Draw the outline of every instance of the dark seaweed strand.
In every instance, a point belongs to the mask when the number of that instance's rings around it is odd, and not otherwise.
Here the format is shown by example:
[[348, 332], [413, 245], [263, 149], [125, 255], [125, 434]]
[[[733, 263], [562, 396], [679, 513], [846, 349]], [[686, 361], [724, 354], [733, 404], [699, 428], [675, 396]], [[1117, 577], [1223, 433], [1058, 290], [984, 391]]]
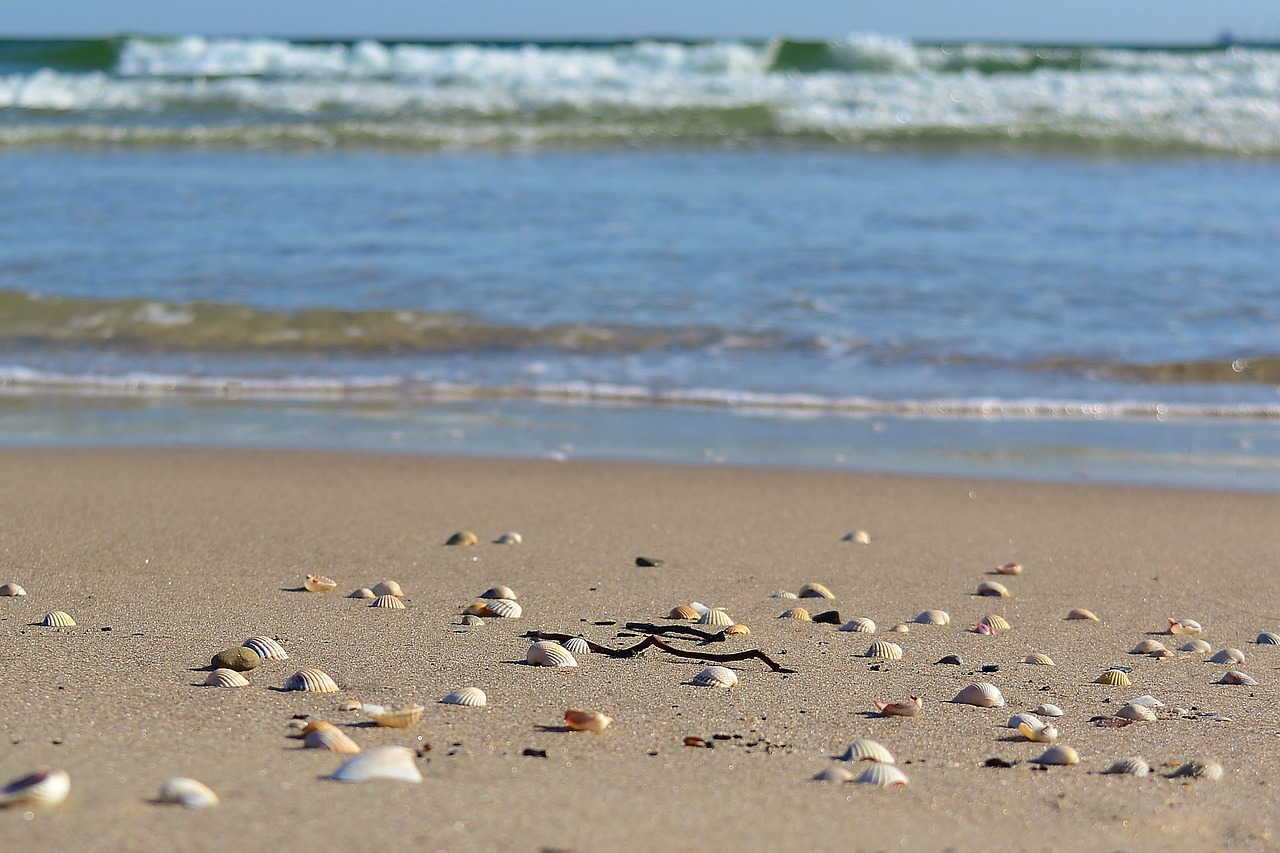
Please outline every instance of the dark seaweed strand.
[[[636, 645], [620, 649], [612, 649], [586, 640], [592, 651], [614, 657], [633, 657], [649, 647], [653, 646], [674, 656], [720, 663], [752, 659], [759, 659], [775, 672], [791, 674], [796, 671], [780, 665], [762, 651], [754, 649], [733, 653], [716, 654], [692, 650], [679, 649], [670, 645], [655, 635], [651, 634]], [[527, 637], [539, 638], [561, 642], [572, 639], [574, 635], [532, 631], [525, 633]]]

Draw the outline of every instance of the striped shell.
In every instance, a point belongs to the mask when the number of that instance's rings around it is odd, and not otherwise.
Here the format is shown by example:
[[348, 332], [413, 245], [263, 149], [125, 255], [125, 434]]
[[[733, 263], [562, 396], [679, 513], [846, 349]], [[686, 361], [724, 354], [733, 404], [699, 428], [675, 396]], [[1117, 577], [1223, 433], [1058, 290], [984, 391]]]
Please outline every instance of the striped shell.
[[1128, 673], [1123, 670], [1117, 669], [1110, 669], [1103, 672], [1098, 678], [1094, 680], [1094, 683], [1112, 686], [1131, 686], [1132, 682]]
[[418, 783], [423, 780], [416, 764], [416, 753], [410, 748], [399, 746], [375, 746], [347, 760], [335, 771], [331, 778], [346, 782], [362, 782], [374, 779], [385, 779]]
[[977, 624], [984, 625], [996, 631], [1006, 631], [1011, 630], [1011, 625], [1005, 618], [997, 614], [989, 614], [981, 618]]
[[792, 592], [783, 590], [779, 590], [772, 593], [770, 597], [777, 599], [784, 599], [793, 600], [798, 599], [798, 596]]
[[23, 587], [14, 582], [7, 582], [0, 586], [0, 596], [5, 597], [27, 596], [27, 593]]
[[856, 783], [885, 788], [890, 787], [907, 787], [909, 778], [901, 770], [894, 765], [877, 762], [871, 764], [859, 775], [852, 781]]
[[1157, 717], [1155, 712], [1152, 708], [1142, 705], [1132, 703], [1128, 703], [1116, 711], [1115, 716], [1119, 718], [1135, 721], [1155, 721]]
[[1000, 691], [995, 685], [988, 682], [980, 682], [968, 685], [959, 692], [952, 701], [959, 704], [967, 704], [982, 707], [1003, 707], [1006, 703]]
[[569, 728], [578, 731], [588, 731], [599, 734], [613, 722], [613, 718], [601, 712], [588, 710], [571, 708], [564, 712], [564, 721]]
[[1259, 683], [1253, 678], [1242, 671], [1232, 670], [1225, 673], [1219, 681], [1219, 683], [1233, 685], [1254, 686]]
[[1270, 632], [1264, 632], [1259, 634], [1255, 642], [1260, 645], [1280, 645], [1280, 635]]
[[41, 623], [42, 626], [59, 628], [70, 627], [75, 627], [77, 623], [69, 614], [64, 611], [49, 611], [44, 617]]
[[787, 619], [799, 621], [812, 621], [812, 617], [808, 610], [802, 607], [795, 607], [784, 612], [777, 617], [780, 619]]
[[478, 597], [488, 600], [495, 599], [503, 599], [515, 602], [518, 598], [517, 593], [510, 587], [503, 585], [498, 585], [489, 588]]
[[820, 583], [807, 583], [800, 588], [798, 595], [799, 598], [815, 598], [834, 599], [835, 595], [825, 586]]
[[506, 545], [517, 545], [522, 543], [522, 536], [519, 532], [513, 531], [509, 531], [503, 533], [493, 541], [493, 544]]
[[530, 665], [552, 667], [577, 667], [577, 662], [569, 651], [556, 642], [544, 640], [532, 642], [526, 653], [526, 660]]
[[396, 580], [383, 580], [374, 586], [371, 590], [375, 596], [391, 595], [392, 596], [401, 597], [405, 595], [403, 588]]
[[325, 693], [339, 692], [340, 688], [333, 678], [323, 671], [317, 668], [308, 668], [297, 672], [288, 679], [282, 689], [289, 691], [299, 691]]
[[466, 626], [482, 626], [485, 624], [483, 619], [476, 615], [470, 614], [464, 614], [460, 620], [460, 624]]
[[1099, 617], [1090, 610], [1083, 608], [1073, 608], [1067, 614], [1065, 618], [1068, 620], [1078, 620], [1099, 621]]
[[1239, 664], [1245, 662], [1245, 655], [1240, 649], [1229, 647], [1225, 647], [1214, 654], [1210, 659], [1211, 662], [1221, 664]]
[[577, 655], [585, 655], [589, 654], [591, 650], [589, 644], [584, 638], [578, 637], [574, 637], [562, 643], [563, 647], [572, 654]]
[[242, 646], [255, 652], [261, 660], [267, 660], [280, 661], [287, 660], [289, 656], [281, 644], [273, 638], [262, 636], [253, 636], [245, 640]]
[[1111, 775], [1131, 775], [1144, 778], [1152, 773], [1152, 769], [1149, 763], [1141, 757], [1134, 756], [1119, 759], [1113, 762], [1101, 772]]
[[679, 605], [670, 612], [668, 618], [689, 621], [696, 621], [702, 616], [699, 612], [693, 608], [687, 605]]
[[714, 627], [726, 628], [736, 623], [735, 620], [723, 610], [718, 608], [710, 609], [699, 618], [697, 624]]
[[1035, 709], [1035, 713], [1044, 716], [1056, 718], [1064, 716], [1064, 713], [1058, 706], [1044, 702]]
[[522, 617], [522, 606], [515, 601], [508, 599], [493, 599], [486, 601], [484, 608], [486, 612], [475, 615], [489, 616], [506, 619], [516, 619]]
[[1024, 663], [1033, 665], [1050, 666], [1055, 665], [1052, 659], [1048, 656], [1042, 653], [1033, 653], [1026, 656]]
[[360, 587], [349, 594], [348, 598], [368, 600], [376, 598], [376, 594], [370, 589], [365, 587]]
[[724, 632], [726, 635], [741, 636], [747, 636], [751, 633], [750, 628], [746, 625], [741, 623], [737, 623], [725, 629]]
[[867, 738], [860, 738], [851, 743], [838, 760], [851, 762], [868, 761], [889, 764], [895, 764], [896, 760], [889, 750], [877, 741]]
[[364, 713], [380, 727], [397, 728], [409, 728], [416, 724], [422, 717], [425, 711], [424, 706], [417, 704], [411, 704], [395, 707], [384, 707], [366, 704], [363, 707]]
[[839, 630], [843, 632], [869, 633], [873, 634], [876, 633], [876, 625], [871, 619], [864, 617], [855, 617], [841, 626]]
[[1211, 651], [1212, 647], [1210, 643], [1202, 639], [1197, 638], [1189, 641], [1180, 646], [1179, 651], [1202, 654]]
[[1130, 654], [1151, 654], [1168, 650], [1166, 646], [1161, 642], [1152, 638], [1143, 638], [1130, 652]]
[[1044, 765], [1073, 765], [1079, 763], [1079, 757], [1077, 752], [1074, 748], [1064, 745], [1055, 745], [1050, 747], [1042, 754], [1032, 761]]
[[304, 586], [307, 591], [314, 592], [329, 592], [336, 588], [337, 582], [323, 575], [314, 574], [312, 575], [307, 575], [304, 580]]
[[690, 684], [698, 686], [730, 688], [738, 685], [738, 677], [734, 671], [724, 666], [714, 665], [707, 667], [692, 677]]
[[232, 688], [247, 687], [250, 683], [248, 679], [240, 673], [234, 670], [226, 668], [218, 668], [211, 672], [204, 683], [207, 686], [223, 688]]
[[358, 744], [342, 731], [332, 724], [324, 721], [315, 721], [307, 724], [302, 731], [303, 742], [306, 748], [326, 750], [337, 754], [350, 755], [360, 754], [361, 750]]
[[1037, 725], [1026, 722], [1019, 724], [1018, 730], [1027, 741], [1038, 743], [1056, 743], [1060, 735], [1059, 730], [1055, 727], [1043, 722]]
[[818, 773], [812, 778], [816, 781], [822, 781], [840, 783], [847, 783], [853, 780], [854, 774], [848, 769], [841, 765], [834, 764], [828, 766]]
[[1022, 573], [1023, 568], [1021, 564], [1016, 562], [1011, 562], [995, 567], [994, 571], [998, 574], [1005, 575], [1017, 575]]
[[394, 595], [388, 594], [383, 594], [374, 599], [369, 606], [375, 608], [402, 610], [406, 609], [405, 605], [399, 598]]
[[475, 687], [464, 687], [450, 693], [441, 699], [439, 703], [471, 707], [484, 707], [487, 703], [487, 696], [482, 689]]
[[1204, 759], [1195, 759], [1185, 763], [1170, 774], [1170, 778], [1179, 777], [1187, 777], [1214, 780], [1221, 779], [1224, 773], [1222, 766], [1216, 761]]
[[60, 770], [42, 769], [7, 784], [0, 792], [0, 806], [20, 806], [30, 808], [46, 808], [55, 806], [63, 802], [69, 794], [70, 786], [70, 777], [66, 771]]
[[978, 584], [976, 593], [978, 596], [999, 597], [1009, 597], [1010, 594], [1007, 588], [998, 582], [994, 581], [983, 581]]
[[884, 640], [878, 640], [873, 642], [865, 654], [866, 657], [894, 660], [900, 660], [903, 656], [903, 650], [901, 646]]
[[464, 530], [456, 533], [449, 537], [445, 544], [449, 546], [474, 546], [478, 544], [478, 537], [473, 532]]
[[1203, 632], [1203, 628], [1200, 623], [1191, 619], [1177, 619], [1168, 617], [1169, 633], [1176, 635], [1198, 635]]
[[205, 808], [218, 805], [220, 800], [217, 794], [205, 784], [188, 777], [172, 777], [162, 785], [155, 802], [181, 805], [188, 808]]
[[914, 622], [918, 624], [928, 625], [945, 626], [951, 623], [950, 615], [945, 611], [934, 609], [930, 609], [922, 612], [915, 617]]

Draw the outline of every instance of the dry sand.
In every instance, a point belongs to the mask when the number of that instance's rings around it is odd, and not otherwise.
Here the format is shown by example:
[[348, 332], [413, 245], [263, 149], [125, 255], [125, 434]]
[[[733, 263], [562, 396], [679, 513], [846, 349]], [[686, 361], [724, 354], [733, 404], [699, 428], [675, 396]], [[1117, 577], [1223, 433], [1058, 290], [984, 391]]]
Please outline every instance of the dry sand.
[[[1254, 645], [1259, 631], [1280, 629], [1280, 496], [763, 470], [299, 453], [114, 450], [0, 452], [2, 578], [24, 584], [28, 597], [0, 599], [1, 783], [45, 765], [68, 769], [74, 783], [67, 803], [47, 812], [0, 811], [0, 849], [751, 850], [1260, 848], [1276, 829], [1279, 648]], [[701, 664], [650, 650], [634, 660], [584, 655], [577, 670], [547, 670], [523, 664], [529, 629], [583, 634], [611, 647], [637, 642], [623, 621], [661, 622], [672, 606], [695, 600], [724, 607], [753, 634], [704, 647], [715, 652], [760, 647], [797, 672], [780, 675], [756, 660], [731, 664], [742, 680], [733, 691], [688, 686]], [[285, 724], [300, 713], [342, 724], [360, 744], [428, 745], [421, 784], [330, 782], [340, 757], [298, 747]], [[834, 602], [801, 602], [875, 620], [883, 630], [930, 607], [950, 611], [953, 625], [884, 635], [906, 647], [904, 660], [883, 664], [861, 657], [873, 637], [775, 617], [791, 604], [769, 596], [812, 580], [836, 591]], [[1216, 685], [1224, 669], [1198, 656], [1164, 662], [1126, 652], [1173, 614], [1201, 620], [1212, 645], [1243, 648], [1256, 688]], [[865, 734], [890, 747], [911, 780], [904, 790], [811, 781], [850, 741]], [[201, 688], [209, 656], [256, 633], [280, 637], [293, 659], [251, 671], [249, 689]], [[1058, 725], [1083, 762], [1041, 771], [1027, 761], [1043, 750], [1002, 727], [1010, 714], [1049, 701], [1067, 711]], [[1110, 760], [1137, 753], [1157, 765], [1210, 755], [1227, 770], [1221, 782], [1100, 775]], [[348, 698], [427, 705], [423, 723], [408, 732], [363, 727], [337, 707]], [[518, 590], [526, 618], [460, 628], [459, 611], [496, 582]], [[201, 812], [150, 803], [165, 778], [194, 775], [222, 794], [221, 806]], [[1169, 703], [1162, 720], [1111, 730], [1087, 722], [1146, 692]], [[376, 610], [343, 595], [384, 578], [398, 579], [408, 591], [406, 611]], [[347, 688], [334, 696], [274, 690], [302, 666], [321, 666]], [[601, 709], [617, 719], [604, 735], [554, 730], [567, 706]], [[948, 703], [960, 687], [979, 678], [997, 683], [1010, 705], [986, 710]], [[972, 595], [995, 564], [1023, 562], [1007, 600]], [[923, 695], [918, 718], [879, 718], [871, 701]], [[442, 706], [435, 700], [466, 684], [488, 691], [487, 709]], [[986, 612], [1005, 614], [1014, 630], [992, 638], [966, 631]], [[340, 583], [335, 594], [297, 592], [305, 574], [320, 571]], [[1130, 689], [1090, 683], [1111, 664], [1133, 668]], [[58, 631], [33, 625], [50, 609], [70, 611], [80, 627]], [[441, 544], [457, 529], [475, 530], [483, 544], [465, 549]], [[1063, 620], [1072, 606], [1094, 609], [1101, 622]], [[507, 529], [524, 534], [521, 546], [487, 544]], [[1052, 655], [1054, 668], [1020, 663], [1033, 650]], [[855, 528], [871, 532], [869, 546], [840, 541]], [[1229, 720], [1174, 715], [1173, 707], [1212, 712]], [[682, 746], [686, 735], [712, 739], [714, 750]], [[993, 755], [1020, 762], [1007, 770], [982, 767]], [[638, 555], [665, 558], [663, 568], [637, 568]], [[964, 667], [935, 664], [946, 653], [963, 655]]]

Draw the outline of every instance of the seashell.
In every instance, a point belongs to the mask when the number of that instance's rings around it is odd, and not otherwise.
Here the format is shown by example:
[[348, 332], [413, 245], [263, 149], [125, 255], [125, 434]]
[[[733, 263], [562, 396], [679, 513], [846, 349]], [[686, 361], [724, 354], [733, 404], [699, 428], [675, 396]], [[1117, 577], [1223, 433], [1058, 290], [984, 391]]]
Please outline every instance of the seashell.
[[1083, 608], [1073, 608], [1067, 614], [1065, 618], [1068, 620], [1078, 620], [1099, 621], [1099, 618], [1090, 610]]
[[339, 707], [339, 711], [344, 712], [357, 712], [363, 710], [363, 703], [358, 700], [351, 700], [341, 704]]
[[850, 542], [854, 542], [858, 544], [870, 544], [871, 540], [869, 532], [862, 530], [857, 530], [842, 537], [842, 541]]
[[905, 623], [898, 623], [888, 630], [894, 633], [910, 633], [910, 627]]
[[[1259, 634], [1255, 642], [1260, 645], [1280, 645], [1280, 635], [1270, 632], [1264, 632]], [[24, 593], [14, 593], [17, 594], [26, 594]]]
[[876, 630], [876, 625], [871, 619], [864, 617], [855, 617], [847, 622], [839, 628], [839, 631], [846, 632], [869, 633], [875, 634]]
[[1217, 761], [1206, 759], [1194, 759], [1183, 764], [1170, 774], [1168, 778], [1187, 777], [1211, 780], [1221, 779], [1224, 773], [1222, 766]]
[[465, 614], [461, 617], [460, 624], [467, 626], [481, 626], [485, 624], [483, 620], [478, 616], [471, 614]]
[[1190, 619], [1176, 619], [1169, 616], [1168, 621], [1170, 634], [1179, 635], [1200, 635], [1203, 631], [1202, 625], [1194, 620]]
[[997, 597], [1008, 597], [1010, 594], [1007, 588], [998, 582], [994, 581], [983, 581], [978, 584], [976, 593], [978, 596]]
[[13, 781], [0, 790], [0, 806], [20, 806], [30, 808], [46, 808], [55, 806], [63, 802], [69, 794], [70, 786], [70, 778], [66, 771], [45, 768]]
[[1024, 659], [1024, 663], [1033, 665], [1050, 666], [1055, 665], [1052, 659], [1047, 655], [1040, 653], [1031, 653]]
[[638, 567], [646, 567], [657, 568], [665, 565], [665, 560], [658, 558], [641, 556], [635, 557], [635, 565]]
[[273, 638], [262, 636], [254, 636], [246, 639], [242, 646], [255, 652], [262, 661], [270, 660], [275, 661], [281, 661], [289, 659], [289, 655], [280, 643]]
[[450, 693], [441, 699], [439, 703], [472, 707], [482, 707], [487, 705], [487, 696], [482, 689], [475, 687], [464, 687]]
[[394, 580], [383, 580], [374, 586], [371, 590], [375, 596], [380, 596], [389, 595], [402, 598], [405, 594], [401, 585]]
[[298, 691], [328, 693], [338, 692], [340, 689], [337, 683], [328, 674], [317, 668], [308, 668], [297, 672], [288, 679], [282, 688], [287, 691]]
[[881, 714], [887, 716], [916, 716], [922, 708], [922, 698], [918, 696], [912, 696], [909, 700], [892, 702], [883, 702], [873, 699], [873, 703]]
[[409, 728], [416, 724], [421, 718], [425, 711], [424, 706], [417, 704], [408, 704], [391, 708], [385, 708], [366, 704], [363, 709], [365, 714], [371, 718], [378, 726], [392, 728]]
[[1149, 656], [1158, 660], [1165, 660], [1179, 657], [1179, 653], [1165, 648], [1151, 652]]
[[1036, 707], [1034, 713], [1039, 715], [1056, 718], [1064, 716], [1064, 713], [1058, 706], [1048, 703], [1044, 703]]
[[971, 684], [962, 689], [953, 699], [953, 703], [974, 705], [980, 707], [1001, 707], [1005, 706], [1005, 701], [999, 690], [995, 685], [988, 682], [981, 682]]
[[812, 778], [817, 781], [825, 781], [839, 783], [844, 783], [851, 782], [855, 776], [849, 769], [837, 764], [827, 766]]
[[1011, 624], [1003, 617], [996, 614], [989, 614], [980, 619], [977, 625], [985, 625], [996, 631], [1006, 631], [1011, 630]]
[[540, 640], [532, 643], [526, 653], [526, 662], [536, 666], [559, 667], [576, 667], [577, 663], [572, 654], [557, 642]]
[[727, 635], [744, 636], [748, 636], [751, 632], [749, 627], [744, 624], [738, 623], [725, 629], [724, 633]]
[[1044, 765], [1073, 765], [1079, 763], [1079, 757], [1077, 752], [1074, 748], [1064, 745], [1055, 745], [1050, 747], [1037, 758], [1031, 761]]
[[588, 731], [599, 734], [613, 722], [613, 718], [601, 712], [572, 708], [565, 711], [564, 722], [572, 729], [576, 731]]
[[867, 738], [859, 738], [849, 745], [845, 752], [839, 756], [839, 760], [850, 762], [868, 761], [889, 764], [895, 764], [896, 760], [886, 747], [874, 740]]
[[1160, 708], [1165, 707], [1165, 703], [1150, 694], [1147, 694], [1131, 700], [1128, 704], [1137, 705], [1150, 708]]
[[169, 779], [162, 785], [155, 801], [159, 803], [175, 804], [190, 808], [205, 808], [215, 806], [220, 803], [220, 799], [216, 793], [203, 783], [188, 777], [174, 777]]
[[699, 602], [695, 601], [688, 605], [697, 612], [700, 616], [708, 612], [711, 608]]
[[798, 595], [799, 598], [817, 598], [834, 599], [835, 597], [831, 590], [819, 583], [807, 583], [800, 588]]
[[1237, 648], [1225, 647], [1217, 652], [1210, 658], [1210, 662], [1221, 664], [1239, 664], [1245, 662], [1245, 656], [1243, 652]]
[[701, 686], [731, 688], [737, 685], [738, 677], [734, 671], [724, 666], [714, 665], [707, 667], [694, 676], [690, 683], [694, 685]]
[[1167, 650], [1163, 643], [1152, 638], [1143, 638], [1130, 652], [1130, 654], [1151, 654]]
[[355, 755], [361, 752], [359, 745], [337, 727], [330, 723], [323, 721], [315, 721], [307, 724], [302, 731], [303, 742], [306, 748], [327, 750], [334, 753], [346, 755]]
[[405, 605], [397, 596], [389, 594], [383, 594], [374, 599], [369, 606], [375, 608], [402, 610], [406, 609]]
[[1135, 721], [1154, 721], [1157, 719], [1155, 711], [1149, 707], [1132, 703], [1128, 703], [1116, 711], [1115, 716], [1119, 718]]
[[377, 597], [373, 590], [365, 587], [361, 587], [354, 590], [348, 597], [355, 599], [365, 599], [363, 600], [373, 599]]
[[885, 788], [890, 787], [907, 787], [909, 778], [901, 770], [894, 765], [876, 762], [871, 764], [852, 781], [856, 783]]
[[999, 566], [995, 567], [994, 571], [998, 574], [1005, 575], [1017, 575], [1022, 573], [1023, 568], [1021, 564], [1016, 562], [1012, 562]]
[[918, 624], [944, 626], [950, 624], [950, 615], [945, 611], [933, 609], [926, 610], [917, 615], [913, 621]]
[[1218, 683], [1234, 685], [1253, 686], [1259, 684], [1255, 679], [1243, 672], [1235, 670], [1231, 670], [1224, 674]]
[[735, 620], [727, 614], [724, 610], [717, 608], [712, 608], [701, 615], [696, 624], [717, 627], [726, 628], [734, 624]]
[[306, 575], [304, 582], [304, 586], [307, 591], [314, 592], [329, 592], [336, 588], [337, 582], [325, 576], [316, 574]]
[[1093, 683], [1114, 686], [1131, 686], [1132, 682], [1130, 676], [1124, 670], [1116, 669], [1110, 669], [1103, 672]]
[[1059, 738], [1060, 732], [1056, 727], [1043, 723], [1037, 726], [1024, 722], [1018, 727], [1019, 732], [1030, 742], [1055, 744]]
[[772, 592], [770, 598], [781, 599], [786, 599], [793, 600], [798, 598], [797, 594], [784, 590]]
[[522, 616], [522, 606], [515, 601], [508, 599], [493, 599], [487, 601], [483, 606], [485, 612], [476, 614], [482, 616], [489, 616], [506, 619], [516, 619]]
[[0, 586], [0, 596], [5, 597], [27, 596], [27, 591], [21, 586], [14, 582], [7, 582]]
[[422, 777], [416, 765], [416, 753], [410, 748], [399, 746], [375, 746], [347, 760], [333, 774], [331, 779], [347, 782], [362, 782], [374, 779], [386, 779], [416, 783], [422, 781]]
[[681, 605], [674, 608], [670, 613], [668, 618], [689, 621], [696, 621], [702, 616], [699, 612], [687, 605]]
[[901, 646], [884, 640], [876, 640], [869, 648], [865, 655], [867, 657], [891, 660], [900, 660], [903, 656], [903, 650]]
[[1153, 772], [1149, 763], [1141, 757], [1134, 756], [1119, 759], [1111, 763], [1103, 772], [1104, 774], [1115, 775], [1121, 774], [1142, 777], [1148, 776]]
[[240, 672], [249, 671], [258, 667], [261, 663], [261, 657], [251, 648], [242, 646], [224, 650], [214, 655], [211, 661], [211, 666], [218, 668], [226, 668]]
[[577, 655], [588, 655], [591, 651], [590, 646], [584, 638], [578, 637], [574, 637], [562, 643], [563, 647], [572, 654]]
[[230, 688], [247, 687], [251, 683], [240, 672], [227, 668], [218, 668], [211, 672], [204, 683], [207, 686], [223, 688]]
[[1206, 653], [1212, 650], [1211, 644], [1204, 640], [1197, 638], [1189, 641], [1182, 645], [1178, 650], [1192, 653]]
[[1024, 723], [1030, 724], [1033, 728], [1039, 728], [1047, 725], [1034, 714], [1026, 712], [1019, 712], [1010, 717], [1006, 724], [1006, 728], [1017, 729]]
[[949, 654], [938, 660], [937, 664], [954, 665], [963, 665], [964, 662], [961, 656], [953, 654]]
[[799, 621], [812, 621], [812, 616], [804, 607], [797, 607], [786, 611], [779, 615], [778, 619], [787, 619]]
[[449, 546], [474, 546], [478, 544], [478, 537], [472, 532], [464, 530], [456, 533], [449, 537], [445, 544]]
[[517, 601], [518, 597], [515, 591], [510, 587], [503, 585], [497, 585], [489, 588], [479, 596], [482, 599], [503, 599], [511, 601]]
[[51, 611], [46, 614], [41, 623], [42, 626], [60, 628], [71, 627], [75, 627], [77, 623], [69, 614], [64, 611]]
[[522, 543], [522, 535], [515, 531], [509, 531], [502, 534], [493, 541], [493, 544], [506, 545], [517, 545]]

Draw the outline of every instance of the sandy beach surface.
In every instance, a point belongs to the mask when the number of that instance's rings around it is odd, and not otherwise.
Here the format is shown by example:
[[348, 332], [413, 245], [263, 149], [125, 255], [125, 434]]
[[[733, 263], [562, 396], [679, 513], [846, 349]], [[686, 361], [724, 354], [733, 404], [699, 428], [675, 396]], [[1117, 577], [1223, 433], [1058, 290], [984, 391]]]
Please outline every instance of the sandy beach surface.
[[[1260, 631], [1280, 631], [1280, 495], [1010, 483], [781, 470], [332, 454], [162, 450], [0, 452], [5, 511], [0, 516], [1, 581], [18, 581], [30, 594], [0, 600], [1, 784], [41, 767], [65, 768], [73, 782], [68, 801], [48, 811], [0, 810], [0, 850], [892, 850], [1138, 850], [1266, 847], [1276, 830], [1279, 647], [1255, 644]], [[692, 600], [724, 608], [752, 633], [712, 644], [668, 634], [671, 644], [714, 654], [758, 648], [795, 673], [776, 673], [758, 659], [729, 663], [741, 682], [730, 690], [689, 685], [704, 664], [649, 649], [633, 659], [581, 654], [574, 670], [526, 665], [527, 630], [573, 633], [614, 648], [644, 639], [627, 621], [677, 626], [668, 611]], [[363, 746], [402, 744], [421, 750], [422, 783], [330, 781], [343, 757], [301, 747], [288, 723], [298, 714], [335, 723]], [[911, 784], [898, 790], [812, 780], [856, 737], [873, 737], [893, 752]], [[1239, 647], [1256, 687], [1216, 684], [1228, 668], [1195, 653], [1165, 660], [1128, 654], [1146, 636], [1176, 648], [1188, 638], [1167, 635], [1168, 616], [1198, 619], [1212, 648]], [[292, 658], [249, 671], [249, 688], [201, 687], [211, 655], [254, 635], [278, 637]], [[1030, 762], [1045, 750], [1004, 726], [1010, 715], [1047, 702], [1061, 706], [1061, 741], [1079, 751], [1079, 765], [1042, 768]], [[514, 587], [525, 616], [463, 628], [459, 613], [494, 583]], [[408, 731], [377, 727], [338, 706], [349, 700], [426, 705], [424, 719]], [[202, 811], [152, 802], [164, 780], [177, 775], [197, 777], [221, 794], [222, 805]], [[875, 620], [876, 636], [776, 617], [795, 604]], [[1157, 720], [1115, 728], [1092, 724], [1144, 693], [1166, 702]], [[404, 585], [406, 610], [379, 609], [345, 595], [389, 577]], [[291, 673], [314, 665], [344, 685], [337, 695], [279, 691]], [[602, 735], [561, 730], [566, 707], [600, 709], [616, 719]], [[997, 684], [1008, 706], [981, 709], [949, 701], [973, 681]], [[1022, 562], [1007, 599], [974, 595], [995, 565]], [[1174, 767], [1199, 756], [1221, 763], [1221, 780], [1168, 778]], [[1100, 773], [1112, 760], [1139, 754], [1157, 769], [1145, 779]], [[831, 588], [834, 600], [783, 601], [770, 594], [813, 581]], [[487, 708], [443, 706], [438, 699], [464, 685], [487, 691]], [[924, 697], [917, 717], [880, 717], [872, 701]], [[951, 625], [888, 632], [929, 607], [950, 612]], [[898, 662], [864, 657], [873, 639], [890, 639], [906, 651]], [[990, 637], [968, 630], [988, 612], [1005, 616], [1013, 629]], [[330, 575], [339, 588], [324, 595], [300, 590], [307, 573]], [[1092, 683], [1112, 665], [1131, 669], [1131, 688]], [[37, 625], [48, 610], [70, 612], [78, 627], [57, 630]], [[454, 531], [478, 533], [477, 547], [444, 546]], [[1100, 621], [1064, 619], [1071, 607], [1090, 608]], [[516, 547], [489, 542], [509, 529], [524, 536]], [[1054, 667], [1022, 663], [1032, 651], [1050, 655]], [[859, 528], [871, 533], [870, 545], [841, 540]], [[662, 567], [637, 567], [637, 556], [662, 558]], [[714, 748], [685, 747], [685, 737], [701, 737]]]

